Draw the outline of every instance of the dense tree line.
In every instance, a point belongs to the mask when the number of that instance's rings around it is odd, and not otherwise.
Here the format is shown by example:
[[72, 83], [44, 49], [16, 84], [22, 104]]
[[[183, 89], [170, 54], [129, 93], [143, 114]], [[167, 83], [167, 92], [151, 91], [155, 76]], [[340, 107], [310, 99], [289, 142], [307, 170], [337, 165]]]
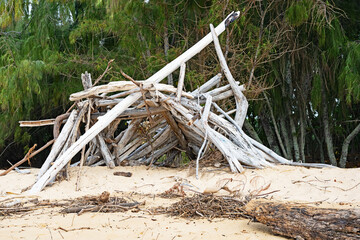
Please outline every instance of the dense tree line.
[[[228, 0], [151, 0], [147, 1], [139, 0], [118, 1], [110, 0], [5, 0], [0, 2], [0, 152], [1, 166], [8, 159], [14, 162], [21, 157], [34, 142], [40, 145], [52, 138], [51, 129], [44, 127], [40, 129], [19, 129], [18, 120], [41, 119], [55, 117], [66, 110], [71, 104], [68, 100], [69, 94], [81, 90], [80, 74], [88, 70], [95, 77], [102, 73], [110, 59], [114, 59], [111, 72], [103, 79], [102, 83], [123, 79], [119, 71], [123, 70], [136, 79], [145, 79], [199, 40], [209, 32], [209, 23], [218, 24], [231, 10], [241, 10], [241, 18], [219, 38], [235, 79], [246, 85], [250, 107], [244, 128], [254, 138], [265, 143], [284, 157], [298, 161], [326, 162], [344, 167], [348, 159], [354, 162], [359, 151], [360, 112], [359, 108], [360, 92], [360, 3], [356, 0], [341, 1], [309, 0], [266, 0], [260, 1], [246, 0], [242, 1]], [[185, 86], [189, 91], [193, 89], [220, 71], [214, 51], [211, 47], [203, 51], [190, 61]], [[234, 108], [234, 102], [221, 102], [223, 110]], [[169, 76], [165, 81], [176, 84], [177, 76]]]

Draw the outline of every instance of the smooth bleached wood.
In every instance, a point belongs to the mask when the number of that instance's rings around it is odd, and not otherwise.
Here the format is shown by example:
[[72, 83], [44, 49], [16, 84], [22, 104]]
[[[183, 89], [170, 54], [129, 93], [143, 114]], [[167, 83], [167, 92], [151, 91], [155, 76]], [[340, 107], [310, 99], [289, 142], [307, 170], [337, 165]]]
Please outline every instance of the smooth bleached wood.
[[184, 86], [185, 72], [186, 68], [186, 64], [184, 62], [182, 65], [181, 63], [179, 78], [177, 90], [176, 95], [176, 100], [179, 101], [180, 101], [181, 96], [183, 87]]
[[77, 115], [77, 111], [73, 110], [70, 115], [60, 134], [53, 145], [51, 151], [40, 169], [38, 174], [37, 179], [40, 179], [49, 168], [51, 163], [52, 163], [61, 151], [68, 138], [73, 126], [75, 122], [75, 119]]
[[216, 52], [218, 56], [220, 63], [221, 66], [223, 70], [224, 74], [228, 80], [234, 93], [237, 109], [237, 111], [235, 117], [235, 121], [242, 127], [244, 120], [245, 120], [248, 107], [248, 103], [246, 98], [239, 87], [234, 79], [226, 62], [226, 60], [221, 49], [219, 41], [216, 33], [214, 28], [212, 24], [210, 24], [210, 28], [214, 43]]
[[219, 73], [212, 78], [206, 82], [197, 89], [190, 93], [194, 96], [196, 96], [202, 93], [204, 93], [208, 91], [215, 86], [220, 83], [220, 82], [222, 75], [223, 74]]

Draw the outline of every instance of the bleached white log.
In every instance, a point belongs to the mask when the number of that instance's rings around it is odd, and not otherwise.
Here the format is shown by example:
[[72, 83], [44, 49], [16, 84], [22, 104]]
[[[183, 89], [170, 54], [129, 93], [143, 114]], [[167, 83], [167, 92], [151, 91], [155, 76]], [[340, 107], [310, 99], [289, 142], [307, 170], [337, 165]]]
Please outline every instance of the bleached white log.
[[[140, 109], [128, 109], [126, 110], [122, 113], [118, 115], [118, 118], [127, 117], [134, 118], [138, 118], [147, 117], [150, 111], [151, 116], [152, 115], [155, 115], [160, 114], [168, 110], [162, 107], [149, 107], [149, 112], [144, 108]], [[107, 114], [104, 112], [97, 112], [99, 113], [94, 113], [90, 116], [94, 119], [96, 119], [105, 115]]]
[[152, 143], [152, 147], [151, 144], [150, 144], [140, 152], [131, 156], [129, 156], [129, 160], [134, 160], [139, 159], [148, 154], [154, 149], [151, 148], [156, 148], [164, 143], [168, 140], [172, 133], [171, 132], [171, 128], [169, 127], [167, 127], [163, 133], [155, 139], [151, 139]]
[[119, 164], [118, 160], [119, 154], [122, 148], [129, 142], [131, 138], [135, 133], [142, 119], [135, 119], [137, 120], [132, 120], [125, 132], [123, 136], [118, 143], [114, 151], [114, 155], [115, 155], [117, 160], [117, 164]]
[[[70, 100], [72, 101], [81, 100], [81, 99], [100, 94], [100, 93], [104, 93], [120, 91], [133, 90], [131, 89], [137, 88], [137, 85], [130, 81], [114, 81], [116, 82], [111, 82], [107, 84], [103, 85], [95, 86], [90, 88], [70, 95]], [[143, 83], [145, 81], [139, 81], [139, 83]]]
[[86, 71], [85, 70], [85, 74], [82, 73], [81, 76], [82, 84], [84, 88], [84, 89], [88, 89], [92, 87], [92, 83], [91, 74]]
[[[154, 123], [154, 127], [149, 130], [148, 131], [149, 136], [151, 136], [156, 132], [155, 136], [153, 136], [152, 141], [154, 141], [159, 137], [160, 137], [163, 132], [167, 129], [166, 127], [166, 123], [161, 123], [158, 119], [157, 121], [161, 124]], [[133, 156], [133, 155], [140, 154], [143, 150], [149, 146], [150, 146], [150, 142], [147, 142], [143, 143], [144, 137], [142, 133], [141, 135], [137, 137], [142, 139], [142, 144], [132, 152], [129, 154], [129, 158]]]
[[143, 138], [136, 138], [130, 143], [124, 147], [125, 151], [124, 151], [120, 154], [118, 162], [120, 163], [125, 160], [130, 158], [128, 156], [134, 151], [142, 144], [143, 140]]
[[[70, 95], [70, 100], [73, 101], [79, 100], [104, 93], [133, 90], [138, 89], [139, 92], [140, 90], [137, 85], [130, 81], [117, 81], [115, 82], [111, 82], [105, 85], [95, 86], [86, 90], [84, 90], [80, 92], [74, 93]], [[146, 90], [155, 90], [176, 93], [177, 89], [173, 86], [165, 84], [159, 84], [161, 83], [154, 84], [150, 82], [142, 81], [138, 81], [138, 83], [143, 84], [143, 89]], [[189, 94], [185, 92], [184, 91], [183, 96], [190, 98], [194, 97], [190, 94]]]
[[37, 120], [23, 121], [19, 121], [20, 127], [36, 127], [43, 126], [54, 125], [55, 119], [45, 119], [43, 120]]
[[221, 49], [219, 41], [214, 28], [212, 24], [210, 24], [210, 28], [212, 35], [215, 47], [215, 49], [219, 59], [221, 67], [222, 67], [224, 74], [228, 80], [234, 93], [237, 109], [237, 111], [235, 117], [235, 121], [242, 127], [244, 120], [245, 120], [248, 107], [248, 103], [246, 98], [236, 83], [234, 79], [226, 62], [225, 58]]
[[[223, 92], [227, 91], [231, 89], [231, 85], [229, 84], [218, 88], [216, 88], [213, 90], [206, 92], [206, 94], [208, 94], [214, 97], [215, 96], [216, 96], [222, 93]], [[244, 85], [241, 85], [239, 86], [241, 91], [245, 91], [245, 89]], [[236, 84], [239, 85], [239, 83], [237, 80]]]
[[[146, 90], [153, 91], [160, 91], [172, 93], [177, 93], [178, 89], [173, 86], [165, 84], [158, 83], [156, 84], [152, 84], [153, 86], [146, 87], [145, 83], [144, 85], [144, 89]], [[181, 96], [183, 96], [187, 98], [192, 99], [194, 98], [193, 95], [186, 92], [181, 92]]]
[[50, 165], [55, 159], [61, 151], [70, 134], [76, 118], [77, 116], [77, 111], [73, 110], [70, 115], [66, 123], [62, 129], [62, 130], [52, 147], [51, 151], [40, 169], [38, 174], [37, 179], [40, 179], [48, 169]]
[[110, 152], [110, 151], [105, 142], [103, 136], [103, 134], [98, 134], [97, 137], [96, 137], [99, 144], [100, 150], [104, 160], [105, 160], [106, 165], [111, 169], [113, 169], [115, 166], [114, 162], [114, 158]]
[[203, 143], [201, 146], [197, 156], [196, 163], [196, 177], [198, 180], [199, 176], [199, 161], [202, 153], [207, 143], [207, 137], [208, 133], [207, 129], [208, 125], [208, 119], [211, 107], [212, 102], [212, 98], [211, 95], [207, 95], [203, 94], [206, 98], [206, 102], [205, 104], [203, 113], [201, 117], [201, 122], [203, 126], [206, 131], [205, 134], [205, 138]]
[[176, 96], [176, 100], [179, 101], [180, 101], [182, 91], [184, 84], [185, 75], [186, 65], [185, 63], [182, 63], [180, 69], [179, 79], [177, 89]]
[[[116, 118], [120, 114], [140, 98], [143, 95], [140, 93], [134, 93], [128, 96], [114, 107], [103, 117], [78, 139], [61, 157], [56, 160], [54, 164], [32, 187], [29, 192], [33, 194], [42, 190], [47, 184], [81, 149]], [[214, 40], [210, 33], [192, 47], [164, 67], [148, 79], [145, 81], [148, 83], [158, 83], [161, 81], [178, 68], [181, 64], [186, 62], [198, 53]], [[233, 11], [227, 18], [218, 25], [215, 30], [215, 36], [220, 34], [226, 29], [225, 22], [230, 16], [234, 16]], [[235, 15], [239, 16], [240, 12], [236, 12]]]
[[178, 144], [178, 140], [175, 138], [171, 138], [173, 139], [169, 139], [169, 141], [165, 144], [161, 148], [156, 150], [154, 153], [154, 155], [149, 157], [144, 160], [145, 163], [150, 164], [153, 158], [154, 160], [154, 161], [169, 151], [174, 148]]
[[173, 131], [178, 139], [183, 150], [187, 150], [187, 143], [185, 138], [178, 126], [178, 125], [175, 120], [172, 116], [168, 111], [167, 111], [163, 113], [163, 115], [167, 122], [170, 126]]

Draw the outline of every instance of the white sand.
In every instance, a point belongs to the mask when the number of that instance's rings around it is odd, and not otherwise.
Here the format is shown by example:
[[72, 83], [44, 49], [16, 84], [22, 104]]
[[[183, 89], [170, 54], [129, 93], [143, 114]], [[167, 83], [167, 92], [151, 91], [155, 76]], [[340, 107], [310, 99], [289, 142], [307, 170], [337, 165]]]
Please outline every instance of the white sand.
[[[260, 170], [247, 170], [242, 174], [233, 174], [223, 170], [203, 169], [199, 181], [195, 178], [193, 169], [177, 169], [155, 168], [148, 170], [143, 166], [137, 167], [118, 167], [111, 170], [105, 167], [84, 168], [81, 180], [81, 191], [76, 192], [75, 187], [77, 168], [72, 168], [70, 181], [63, 181], [47, 188], [36, 196], [30, 196], [25, 193], [20, 195], [20, 190], [34, 183], [38, 169], [31, 169], [31, 174], [23, 175], [13, 172], [0, 178], [0, 202], [10, 198], [24, 201], [33, 198], [56, 200], [74, 198], [87, 195], [99, 195], [104, 191], [108, 191], [113, 196], [130, 196], [134, 199], [147, 202], [141, 207], [142, 211], [135, 213], [130, 211], [122, 213], [85, 213], [79, 216], [75, 214], [60, 215], [57, 209], [42, 209], [19, 216], [2, 217], [0, 227], [0, 239], [102, 239], [231, 239], [285, 239], [281, 237], [273, 235], [267, 227], [258, 223], [250, 223], [246, 220], [215, 219], [211, 222], [205, 219], [195, 220], [159, 215], [152, 215], [147, 209], [157, 206], [168, 206], [180, 199], [165, 199], [154, 196], [169, 189], [178, 182], [185, 184], [185, 191], [188, 196], [194, 193], [188, 189], [200, 192], [214, 192], [218, 195], [229, 194], [224, 190], [216, 191], [225, 184], [231, 191], [237, 191], [242, 196], [257, 192], [270, 184], [269, 188], [258, 194], [274, 192], [266, 197], [286, 201], [316, 203], [326, 207], [351, 208], [360, 207], [360, 169], [310, 169], [299, 167], [282, 166]], [[132, 177], [113, 176], [116, 171], [132, 172]]]

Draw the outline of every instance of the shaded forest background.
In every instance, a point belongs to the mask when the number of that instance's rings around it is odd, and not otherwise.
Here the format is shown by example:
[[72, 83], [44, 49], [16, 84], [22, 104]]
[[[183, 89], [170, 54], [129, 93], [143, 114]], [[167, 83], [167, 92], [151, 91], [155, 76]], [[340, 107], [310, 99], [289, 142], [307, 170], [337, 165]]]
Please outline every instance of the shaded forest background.
[[[235, 79], [246, 85], [246, 95], [249, 100], [248, 117], [243, 128], [247, 133], [286, 158], [304, 162], [324, 162], [343, 167], [360, 166], [360, 29], [360, 2], [356, 0], [336, 0], [332, 1], [314, 0], [196, 0], [151, 0], [147, 1], [139, 0], [118, 1], [114, 0], [2, 0], [0, 7], [0, 167], [8, 167], [7, 159], [13, 163], [21, 159], [35, 142], [40, 147], [52, 138], [52, 127], [20, 128], [17, 121], [53, 118], [66, 111], [73, 104], [68, 100], [69, 94], [82, 90], [80, 74], [88, 70], [95, 79], [103, 72], [110, 60], [114, 59], [111, 71], [102, 80], [100, 84], [124, 79], [120, 73], [121, 69], [136, 79], [146, 79], [206, 35], [209, 31], [209, 23], [217, 24], [233, 10], [241, 10], [241, 17], [220, 36], [221, 45]], [[210, 46], [189, 61], [185, 84], [186, 90], [193, 90], [221, 71], [214, 49]], [[31, 162], [39, 166], [48, 152], [44, 151]], [[234, 108], [234, 101], [225, 101], [220, 104], [225, 111]], [[178, 76], [174, 75], [162, 81], [177, 84]]]

